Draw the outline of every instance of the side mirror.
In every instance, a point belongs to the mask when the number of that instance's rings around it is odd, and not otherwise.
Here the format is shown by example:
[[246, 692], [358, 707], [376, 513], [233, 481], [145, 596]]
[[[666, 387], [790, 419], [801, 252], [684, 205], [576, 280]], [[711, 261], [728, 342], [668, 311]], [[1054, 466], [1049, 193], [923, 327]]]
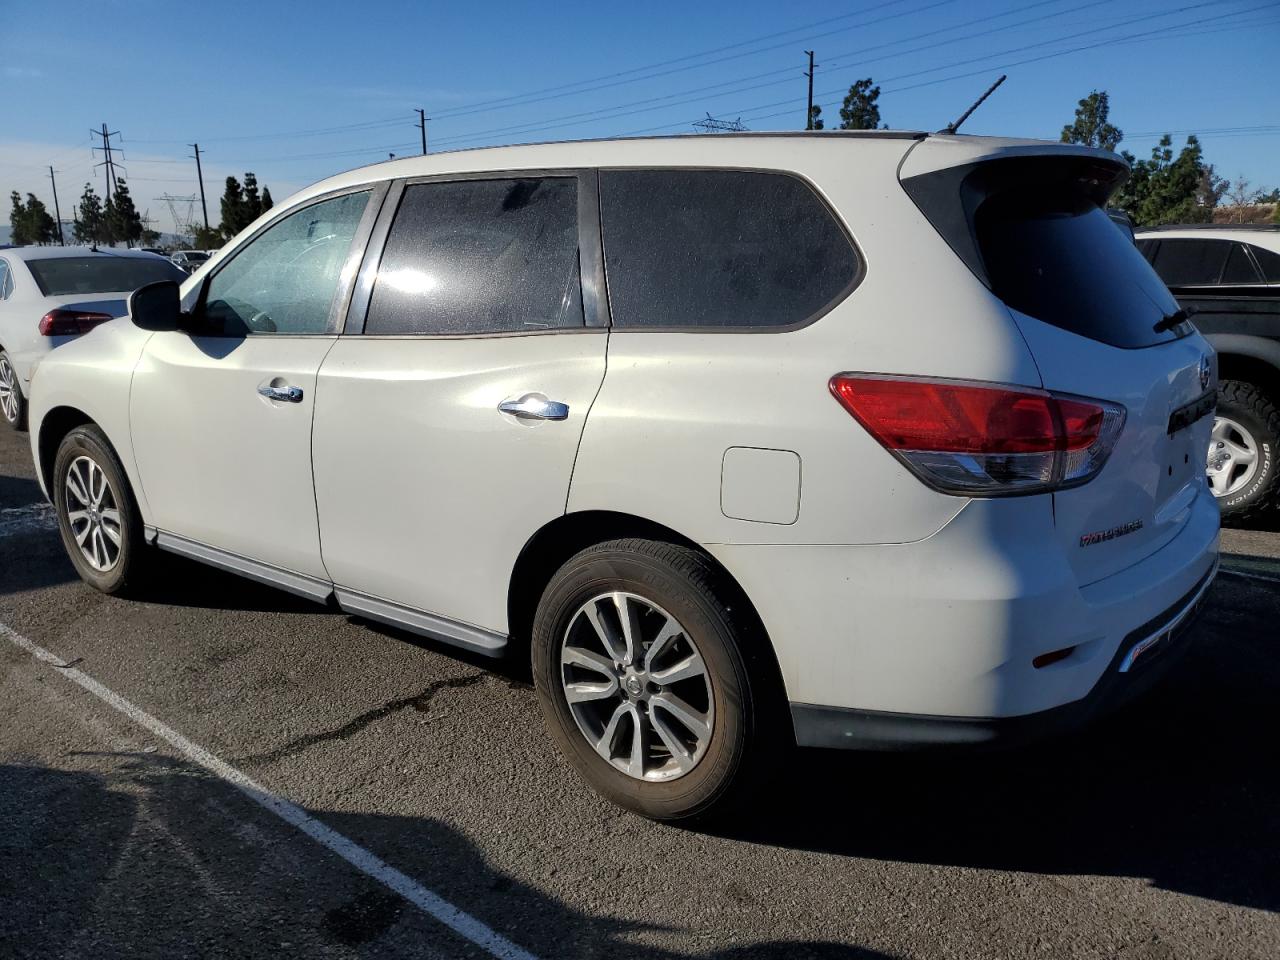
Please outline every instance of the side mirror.
[[182, 317], [179, 284], [173, 281], [163, 280], [148, 284], [135, 290], [129, 297], [129, 312], [132, 323], [142, 329], [156, 332], [177, 330], [182, 328]]

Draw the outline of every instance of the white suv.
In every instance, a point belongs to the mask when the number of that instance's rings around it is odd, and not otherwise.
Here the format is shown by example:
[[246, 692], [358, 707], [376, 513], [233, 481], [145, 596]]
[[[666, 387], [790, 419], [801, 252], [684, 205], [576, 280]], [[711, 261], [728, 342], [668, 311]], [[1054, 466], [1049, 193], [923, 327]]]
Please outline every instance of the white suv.
[[549, 728], [576, 769], [607, 797], [653, 818], [706, 814], [790, 744], [874, 748], [981, 742], [1079, 721], [1144, 685], [1170, 656], [1216, 569], [1219, 513], [1202, 475], [1215, 386], [1212, 350], [1179, 316], [1167, 290], [1100, 207], [1127, 171], [1115, 155], [1060, 144], [883, 131], [605, 141], [483, 150], [400, 160], [335, 176], [273, 209], [181, 287], [158, 283], [133, 295], [132, 319], [108, 323], [40, 365], [31, 402], [33, 450], [72, 560], [85, 580], [108, 593], [133, 585], [157, 546], [482, 654], [529, 656]]

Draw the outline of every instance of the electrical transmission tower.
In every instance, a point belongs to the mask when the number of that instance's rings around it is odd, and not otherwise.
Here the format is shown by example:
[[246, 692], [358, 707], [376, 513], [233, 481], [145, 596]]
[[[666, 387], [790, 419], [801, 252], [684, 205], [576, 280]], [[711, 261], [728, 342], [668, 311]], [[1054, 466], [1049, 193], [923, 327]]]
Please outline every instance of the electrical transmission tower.
[[117, 167], [127, 176], [127, 170], [120, 166], [117, 158], [113, 156], [113, 148], [119, 155], [119, 159], [123, 159], [123, 152], [121, 148], [112, 146], [110, 138], [120, 136], [118, 131], [108, 133], [108, 125], [104, 123], [101, 130], [90, 130], [91, 135], [101, 138], [102, 146], [92, 148], [93, 152], [102, 151], [105, 159], [94, 165], [98, 167], [105, 167], [105, 200], [110, 200], [116, 187], [117, 179]]
[[740, 118], [731, 121], [716, 119], [707, 113], [706, 118], [695, 122], [691, 124], [702, 133], [733, 132], [742, 132], [750, 129], [743, 125]]
[[184, 237], [194, 237], [195, 232], [194, 211], [194, 203], [200, 199], [197, 195], [183, 196], [175, 196], [167, 193], [153, 199], [166, 202], [168, 206], [175, 225], [175, 232]]

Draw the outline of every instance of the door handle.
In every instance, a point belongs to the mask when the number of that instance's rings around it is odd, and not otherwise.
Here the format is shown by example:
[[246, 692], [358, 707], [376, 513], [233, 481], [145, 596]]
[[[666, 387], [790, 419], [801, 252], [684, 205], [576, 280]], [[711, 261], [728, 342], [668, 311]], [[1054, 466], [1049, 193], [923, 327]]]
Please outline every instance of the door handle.
[[273, 386], [268, 384], [258, 386], [257, 391], [260, 395], [268, 399], [277, 401], [297, 403], [302, 401], [304, 394], [302, 388], [294, 386]]
[[498, 411], [526, 420], [541, 420], [562, 421], [568, 419], [569, 407], [565, 403], [548, 399], [543, 395], [535, 393], [527, 393], [517, 399], [501, 401], [498, 406]]

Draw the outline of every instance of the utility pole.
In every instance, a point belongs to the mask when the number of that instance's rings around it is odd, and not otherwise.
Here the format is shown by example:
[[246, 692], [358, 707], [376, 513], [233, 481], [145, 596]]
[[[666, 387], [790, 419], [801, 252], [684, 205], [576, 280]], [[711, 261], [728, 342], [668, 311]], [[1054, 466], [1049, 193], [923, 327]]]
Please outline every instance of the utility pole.
[[194, 151], [194, 158], [196, 162], [204, 225], [205, 230], [209, 231], [209, 225], [207, 213], [207, 209], [200, 156], [200, 150], [197, 142], [190, 145]]
[[425, 111], [421, 108], [417, 108], [416, 112], [419, 114], [419, 123], [415, 125], [419, 126], [421, 134], [421, 147], [423, 156], [427, 154], [426, 122]]
[[65, 242], [64, 238], [56, 189], [56, 184], [53, 167], [50, 164], [49, 171], [55, 207], [55, 214], [58, 231], [58, 237], [60, 246], [65, 246]]
[[806, 116], [806, 123], [805, 130], [813, 130], [813, 90], [815, 65], [814, 58], [814, 51], [809, 51], [803, 51], [807, 54], [809, 63], [809, 70], [805, 75], [808, 79], [808, 98]]

